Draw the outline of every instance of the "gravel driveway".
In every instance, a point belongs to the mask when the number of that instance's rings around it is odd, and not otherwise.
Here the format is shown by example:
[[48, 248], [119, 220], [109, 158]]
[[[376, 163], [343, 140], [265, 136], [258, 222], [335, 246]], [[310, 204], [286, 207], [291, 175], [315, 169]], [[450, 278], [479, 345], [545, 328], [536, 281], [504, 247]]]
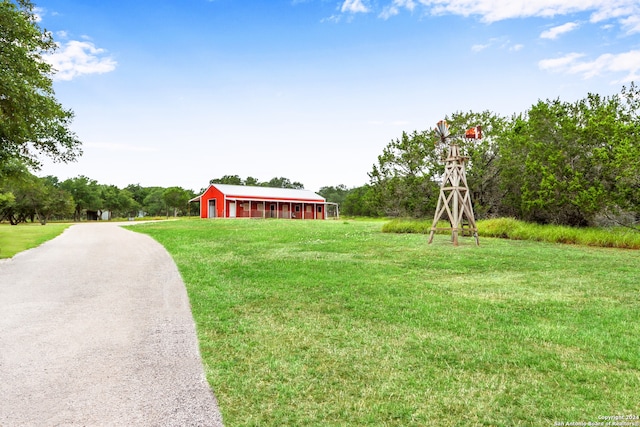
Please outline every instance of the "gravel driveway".
[[164, 248], [148, 236], [126, 230], [113, 223], [75, 224], [55, 239], [0, 263], [0, 426], [223, 426], [215, 398], [206, 381], [197, 343], [194, 323], [184, 285], [174, 263]]

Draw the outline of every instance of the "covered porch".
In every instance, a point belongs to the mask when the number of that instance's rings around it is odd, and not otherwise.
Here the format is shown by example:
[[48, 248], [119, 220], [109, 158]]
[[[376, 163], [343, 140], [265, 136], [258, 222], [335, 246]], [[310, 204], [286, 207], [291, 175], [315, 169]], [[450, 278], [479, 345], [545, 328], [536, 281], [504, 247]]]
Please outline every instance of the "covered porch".
[[241, 198], [235, 197], [226, 199], [224, 217], [235, 218], [267, 218], [290, 219], [326, 219], [326, 202], [311, 202], [299, 200], [284, 201], [282, 200], [270, 199], [265, 200], [252, 198]]

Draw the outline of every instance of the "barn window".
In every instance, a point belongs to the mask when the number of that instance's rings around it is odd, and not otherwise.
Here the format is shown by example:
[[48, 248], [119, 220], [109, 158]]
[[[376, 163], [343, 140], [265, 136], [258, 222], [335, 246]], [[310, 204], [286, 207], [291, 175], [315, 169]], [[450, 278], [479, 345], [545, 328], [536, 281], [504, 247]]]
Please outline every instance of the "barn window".
[[322, 207], [323, 206], [319, 205], [317, 207], [317, 213], [322, 213]]
[[249, 202], [245, 202], [243, 205], [243, 209], [246, 210], [250, 210], [250, 206]]
[[300, 212], [300, 207], [301, 209], [300, 205], [296, 205], [295, 208], [295, 212]]

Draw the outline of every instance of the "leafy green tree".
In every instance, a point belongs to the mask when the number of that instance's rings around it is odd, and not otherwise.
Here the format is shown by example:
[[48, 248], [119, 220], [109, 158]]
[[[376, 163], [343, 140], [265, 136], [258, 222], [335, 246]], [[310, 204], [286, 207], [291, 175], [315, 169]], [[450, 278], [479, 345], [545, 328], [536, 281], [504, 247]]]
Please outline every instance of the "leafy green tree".
[[[163, 193], [163, 199], [168, 209], [173, 207], [174, 213], [174, 217], [178, 215], [178, 210], [187, 209], [187, 205], [190, 198], [190, 193], [180, 187], [170, 187], [165, 189]], [[168, 210], [167, 213], [168, 216]]]
[[132, 215], [139, 205], [134, 199], [129, 191], [125, 189], [120, 189], [113, 185], [103, 185], [101, 190], [102, 208], [108, 211], [109, 221], [114, 215], [120, 217], [128, 217]]
[[539, 222], [582, 226], [594, 223], [598, 215], [627, 210], [638, 211], [640, 190], [640, 140], [640, 123], [635, 109], [640, 101], [637, 88], [633, 85], [629, 88], [623, 88], [621, 95], [606, 97], [590, 94], [584, 99], [571, 103], [554, 100], [540, 101], [525, 113], [514, 117], [501, 145], [502, 186], [509, 195], [508, 201], [521, 218]]
[[0, 193], [2, 197], [0, 205], [3, 209], [0, 213], [0, 220], [8, 220], [10, 224], [15, 225], [26, 221], [28, 217], [34, 216], [32, 209], [29, 208], [29, 189], [35, 187], [37, 179], [34, 175], [30, 173], [26, 165], [22, 162], [16, 159], [12, 159], [2, 164], [2, 175], [0, 175], [0, 182], [1, 186]]
[[161, 187], [149, 187], [149, 191], [143, 202], [143, 210], [147, 213], [152, 216], [159, 216], [167, 213], [166, 203], [165, 203], [163, 195], [165, 189]]
[[42, 193], [42, 197], [37, 205], [36, 213], [40, 221], [43, 226], [52, 217], [66, 218], [73, 215], [75, 209], [74, 200], [70, 193], [55, 185], [46, 177], [44, 178], [40, 178], [43, 188]]
[[327, 202], [336, 203], [340, 205], [344, 203], [346, 197], [349, 191], [345, 185], [341, 184], [337, 186], [325, 186], [320, 188], [318, 194], [325, 198]]
[[259, 186], [260, 184], [259, 180], [256, 178], [249, 176], [244, 180], [243, 185], [250, 186]]
[[372, 203], [373, 197], [373, 188], [369, 185], [365, 185], [363, 186], [354, 188], [348, 191], [343, 202], [340, 206], [340, 210], [341, 214], [351, 216], [360, 216], [375, 217], [379, 216], [379, 212], [375, 208]]
[[210, 184], [246, 185], [249, 186], [259, 186], [281, 188], [303, 189], [304, 185], [299, 182], [293, 182], [289, 179], [284, 177], [275, 177], [266, 182], [260, 182], [257, 178], [249, 176], [244, 180], [238, 175], [224, 175], [223, 177], [211, 179]]
[[403, 132], [401, 138], [393, 140], [386, 146], [369, 174], [371, 189], [371, 200], [377, 211], [390, 216], [400, 216], [423, 217], [429, 212], [434, 210], [438, 195], [435, 181], [437, 176], [441, 174], [443, 170], [435, 144], [435, 138], [432, 132], [426, 131], [420, 132], [414, 130], [411, 134]]
[[138, 206], [138, 208], [142, 208], [144, 205], [144, 200], [147, 196], [151, 190], [149, 187], [143, 187], [139, 184], [132, 184], [128, 185], [124, 188], [131, 196]]
[[19, 179], [22, 175], [29, 172], [22, 162], [14, 159], [3, 163], [0, 162], [0, 221], [8, 218], [8, 214], [15, 204], [15, 196], [12, 191], [11, 185], [15, 179]]
[[[610, 214], [615, 215], [622, 212], [634, 212], [636, 224], [640, 219], [640, 89], [633, 83], [628, 87], [623, 86], [621, 92], [618, 96], [603, 98], [592, 95], [588, 97], [588, 111], [590, 115], [582, 120], [586, 123], [585, 132], [592, 139], [593, 157], [600, 160], [601, 164], [597, 167], [590, 170], [591, 174], [590, 179], [603, 181], [605, 187], [604, 198], [604, 206], [599, 213], [606, 215]], [[633, 225], [627, 223], [623, 225]]]
[[283, 177], [275, 177], [270, 180], [259, 185], [266, 187], [279, 188], [302, 189], [304, 189], [304, 185], [301, 183], [296, 181], [292, 182], [290, 179]]
[[140, 205], [133, 197], [131, 193], [127, 189], [122, 189], [119, 193], [118, 198], [119, 210], [120, 216], [125, 217], [135, 217], [139, 209]]
[[0, 217], [8, 219], [12, 225], [28, 221], [34, 222], [36, 217], [44, 226], [52, 215], [64, 217], [73, 213], [73, 201], [70, 194], [56, 186], [57, 179], [53, 181], [52, 177], [39, 178], [28, 171], [27, 166], [14, 160], [15, 167], [10, 177], [3, 180], [2, 191], [11, 196], [7, 202], [0, 204]]
[[33, 4], [28, 0], [18, 0], [14, 1], [2, 0], [0, 6], [0, 165], [12, 159], [19, 160], [31, 167], [39, 167], [38, 154], [46, 155], [56, 161], [66, 162], [75, 160], [81, 153], [80, 142], [76, 136], [69, 128], [73, 115], [72, 110], [65, 110], [55, 98], [51, 76], [54, 70], [42, 57], [46, 54], [52, 52], [57, 48], [51, 33], [43, 30], [38, 26]]
[[224, 175], [223, 177], [219, 178], [212, 179], [210, 180], [210, 184], [218, 184], [239, 185], [244, 185], [244, 184], [241, 178], [237, 175]]
[[74, 211], [74, 221], [81, 221], [83, 211], [90, 210], [98, 210], [102, 209], [103, 201], [101, 197], [101, 190], [100, 185], [96, 181], [85, 176], [78, 176], [78, 177], [68, 179], [59, 184], [61, 188], [69, 192], [72, 196], [75, 204]]

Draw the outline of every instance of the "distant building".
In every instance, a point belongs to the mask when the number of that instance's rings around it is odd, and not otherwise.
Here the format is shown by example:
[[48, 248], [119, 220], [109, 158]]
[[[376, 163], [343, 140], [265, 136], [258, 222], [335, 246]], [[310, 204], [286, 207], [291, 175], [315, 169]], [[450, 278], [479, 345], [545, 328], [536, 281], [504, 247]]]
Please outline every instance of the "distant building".
[[276, 218], [299, 219], [325, 219], [327, 202], [324, 198], [309, 190], [218, 184], [211, 184], [203, 194], [194, 198], [190, 202], [200, 201], [200, 218]]

